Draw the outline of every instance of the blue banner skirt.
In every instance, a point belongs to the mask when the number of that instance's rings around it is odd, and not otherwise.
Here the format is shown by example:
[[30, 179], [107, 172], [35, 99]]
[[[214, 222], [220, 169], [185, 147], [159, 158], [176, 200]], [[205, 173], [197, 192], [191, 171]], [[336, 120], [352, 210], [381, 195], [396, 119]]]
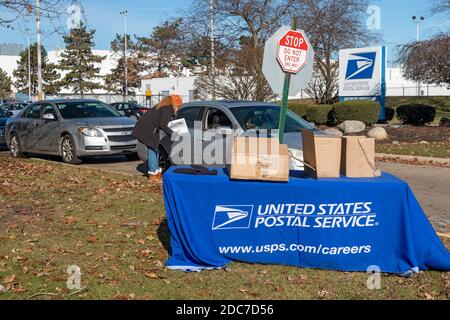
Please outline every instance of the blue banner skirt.
[[189, 271], [199, 271], [205, 269], [220, 268], [232, 261], [267, 264], [278, 264], [310, 268], [350, 271], [366, 271], [370, 268], [385, 272], [405, 275], [423, 270], [450, 270], [450, 254], [433, 229], [408, 185], [388, 172], [377, 178], [347, 178], [314, 180], [304, 177], [303, 172], [292, 172], [289, 183], [230, 180], [225, 169], [218, 169], [218, 176], [205, 176], [174, 173], [172, 167], [164, 175], [163, 184], [166, 213], [170, 233], [171, 249], [167, 264], [168, 268]]

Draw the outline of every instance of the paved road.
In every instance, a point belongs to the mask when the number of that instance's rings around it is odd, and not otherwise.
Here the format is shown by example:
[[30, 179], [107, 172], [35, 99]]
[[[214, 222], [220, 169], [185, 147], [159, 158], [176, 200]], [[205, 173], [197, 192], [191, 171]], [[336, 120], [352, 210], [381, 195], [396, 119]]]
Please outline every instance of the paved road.
[[[442, 232], [450, 233], [450, 169], [437, 167], [400, 164], [383, 162], [379, 162], [378, 165], [382, 170], [392, 173], [405, 181], [410, 185], [435, 229]], [[137, 175], [141, 175], [145, 173], [146, 167], [142, 162], [138, 161], [128, 162], [125, 157], [119, 156], [115, 157], [99, 158], [86, 160], [81, 166], [99, 169], [114, 172]], [[0, 156], [8, 156], [7, 152], [0, 152]], [[49, 160], [60, 161], [57, 157]]]

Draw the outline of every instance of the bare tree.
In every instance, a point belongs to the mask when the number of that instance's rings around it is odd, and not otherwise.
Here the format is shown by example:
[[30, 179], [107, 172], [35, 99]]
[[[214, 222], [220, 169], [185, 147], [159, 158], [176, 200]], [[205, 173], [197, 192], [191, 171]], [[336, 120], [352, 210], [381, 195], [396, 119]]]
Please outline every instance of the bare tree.
[[442, 14], [448, 17], [449, 15], [450, 17], [450, 0], [434, 0], [433, 4], [431, 9], [432, 13], [437, 15]]
[[[216, 38], [230, 53], [224, 61], [218, 61], [215, 75], [208, 69], [207, 73], [198, 79], [196, 86], [197, 92], [215, 92], [217, 96], [236, 99], [267, 100], [275, 97], [262, 73], [262, 62], [264, 41], [281, 25], [289, 20], [294, 8], [295, 0], [216, 0], [215, 4]], [[201, 26], [206, 31], [209, 25], [206, 20], [209, 15], [209, 0], [196, 0], [189, 16], [184, 18], [188, 21], [192, 21], [192, 25]], [[220, 76], [220, 85], [217, 89], [212, 78], [216, 76]]]
[[[0, 25], [6, 27], [12, 28], [14, 24], [21, 18], [35, 14], [36, 10], [36, 0], [0, 0]], [[59, 18], [60, 15], [65, 12], [66, 8], [65, 4], [68, 3], [68, 0], [41, 0], [41, 6], [40, 10], [43, 17], [54, 19]]]
[[337, 59], [339, 49], [366, 44], [378, 38], [376, 34], [372, 34], [365, 24], [365, 14], [367, 7], [367, 1], [363, 0], [299, 0], [301, 10], [299, 10], [299, 23], [301, 28], [306, 32], [315, 51], [315, 76], [311, 83], [304, 90], [313, 97], [315, 97], [316, 103], [332, 103], [336, 101], [338, 93], [337, 89], [338, 69]]
[[[198, 77], [195, 82], [195, 85], [198, 98], [206, 99], [210, 93], [218, 97], [233, 100], [260, 100], [271, 99], [276, 97], [267, 83], [264, 87], [259, 85], [265, 81], [263, 74], [260, 71], [260, 65], [262, 62], [262, 48], [254, 48], [249, 45], [247, 45], [242, 48], [229, 51], [218, 59], [216, 64], [217, 72], [215, 76], [210, 72], [208, 72]], [[214, 76], [216, 81], [220, 85], [212, 86]]]
[[398, 62], [402, 65], [404, 76], [409, 79], [422, 82], [436, 84], [445, 84], [450, 85], [450, 56], [448, 52], [450, 47], [450, 36], [447, 34], [439, 34], [429, 40], [409, 43], [400, 48], [398, 59]]

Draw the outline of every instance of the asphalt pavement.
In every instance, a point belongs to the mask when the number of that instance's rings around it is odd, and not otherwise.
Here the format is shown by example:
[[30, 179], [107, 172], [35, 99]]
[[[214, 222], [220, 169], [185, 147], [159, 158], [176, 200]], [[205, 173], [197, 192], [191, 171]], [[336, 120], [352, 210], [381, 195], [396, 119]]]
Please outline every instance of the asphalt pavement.
[[[414, 165], [385, 162], [378, 162], [377, 165], [382, 170], [391, 173], [405, 181], [409, 184], [420, 203], [423, 209], [436, 230], [450, 235], [450, 168], [437, 167], [422, 165]], [[143, 175], [146, 171], [146, 165], [141, 161], [129, 161], [123, 156], [116, 156], [112, 157], [86, 159], [80, 167], [92, 168], [106, 171], [131, 175]], [[39, 159], [61, 162], [58, 157], [40, 157]], [[9, 157], [9, 152], [0, 152], [0, 157]]]

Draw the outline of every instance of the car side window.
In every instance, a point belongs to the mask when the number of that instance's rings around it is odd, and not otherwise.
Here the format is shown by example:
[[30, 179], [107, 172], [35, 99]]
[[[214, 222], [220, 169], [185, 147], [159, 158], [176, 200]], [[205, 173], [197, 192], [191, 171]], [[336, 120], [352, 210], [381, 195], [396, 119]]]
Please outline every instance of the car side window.
[[28, 108], [24, 116], [26, 118], [38, 119], [39, 117], [41, 105], [39, 104], [35, 104], [37, 105], [32, 105], [29, 107]]
[[220, 127], [226, 127], [231, 128], [233, 127], [232, 123], [229, 118], [223, 111], [218, 109], [210, 108], [207, 113], [207, 117], [206, 121], [207, 125], [206, 129], [216, 129]]
[[180, 119], [184, 118], [188, 127], [189, 128], [193, 129], [194, 127], [194, 122], [200, 120], [199, 118], [200, 112], [202, 107], [198, 106], [194, 106], [196, 107], [185, 107], [180, 109], [177, 114], [176, 119]]
[[45, 118], [43, 117], [47, 114], [52, 114], [56, 120], [56, 114], [55, 110], [51, 104], [43, 104], [42, 109], [41, 118]]

